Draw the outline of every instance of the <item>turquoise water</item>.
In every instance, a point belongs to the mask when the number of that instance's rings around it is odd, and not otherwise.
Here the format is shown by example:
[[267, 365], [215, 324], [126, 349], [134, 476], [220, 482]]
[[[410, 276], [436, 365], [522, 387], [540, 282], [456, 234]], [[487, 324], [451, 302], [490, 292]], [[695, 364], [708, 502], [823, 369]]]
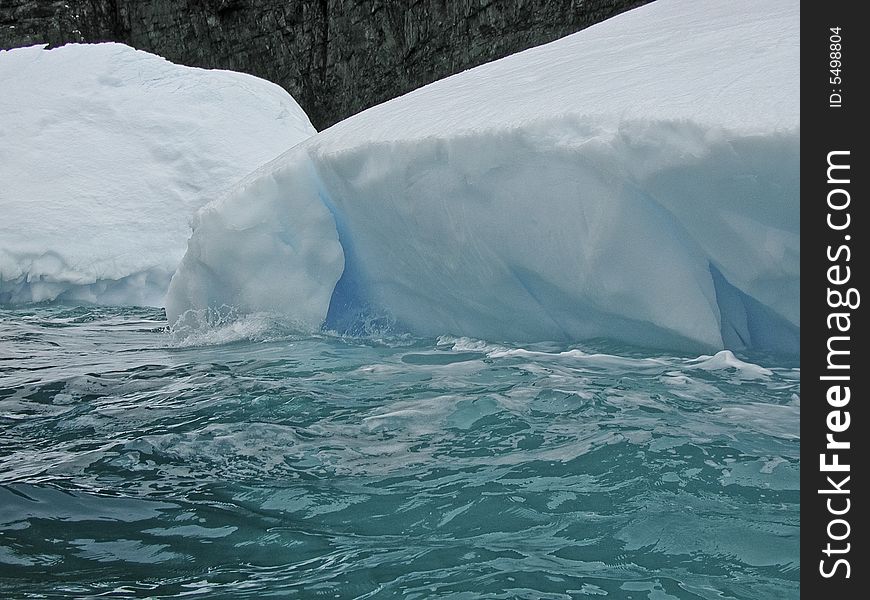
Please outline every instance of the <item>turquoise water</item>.
[[179, 339], [166, 332], [161, 310], [39, 306], [0, 312], [0, 598], [173, 598], [518, 598], [747, 599], [798, 598], [799, 588], [799, 372], [794, 357], [718, 355], [712, 358], [677, 356], [604, 342], [581, 345], [492, 343], [458, 337], [350, 339], [327, 335], [296, 336], [267, 321], [250, 320], [195, 338]]

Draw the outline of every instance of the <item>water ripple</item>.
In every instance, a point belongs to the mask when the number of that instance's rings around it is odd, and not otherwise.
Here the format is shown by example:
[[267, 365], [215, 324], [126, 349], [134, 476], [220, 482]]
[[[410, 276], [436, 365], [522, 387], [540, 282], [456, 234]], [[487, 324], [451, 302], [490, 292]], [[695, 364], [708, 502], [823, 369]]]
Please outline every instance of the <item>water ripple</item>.
[[796, 597], [799, 587], [799, 370], [794, 360], [773, 356], [671, 356], [603, 342], [581, 346], [500, 344], [464, 338], [360, 340], [326, 334], [304, 335], [258, 323], [224, 332], [204, 345], [179, 344], [166, 330], [162, 312], [149, 309], [37, 306], [0, 312], [0, 596], [17, 597], [179, 597], [484, 598], [640, 598], [767, 599]]

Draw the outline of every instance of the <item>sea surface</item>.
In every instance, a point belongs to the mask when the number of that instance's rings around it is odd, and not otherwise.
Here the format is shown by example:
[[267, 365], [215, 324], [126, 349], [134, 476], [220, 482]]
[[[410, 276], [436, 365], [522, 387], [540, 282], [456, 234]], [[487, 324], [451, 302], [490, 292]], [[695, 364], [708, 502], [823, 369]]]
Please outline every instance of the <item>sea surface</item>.
[[0, 311], [0, 598], [521, 598], [716, 599], [793, 599], [799, 596], [799, 373], [797, 357], [720, 353], [711, 357], [676, 355], [602, 341], [583, 344], [508, 344], [456, 337], [299, 335], [265, 318], [253, 318], [186, 338], [168, 332], [162, 310], [39, 305]]

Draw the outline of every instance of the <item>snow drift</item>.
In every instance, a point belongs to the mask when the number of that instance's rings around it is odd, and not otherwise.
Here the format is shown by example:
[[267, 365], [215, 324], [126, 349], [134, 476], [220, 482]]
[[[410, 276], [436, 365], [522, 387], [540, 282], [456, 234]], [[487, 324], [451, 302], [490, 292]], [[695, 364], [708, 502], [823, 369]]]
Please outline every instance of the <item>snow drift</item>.
[[174, 65], [159, 57], [118, 44], [70, 45], [50, 50], [33, 47], [0, 52], [0, 304], [60, 299], [81, 300], [111, 304], [162, 304], [169, 280], [185, 251], [190, 219], [199, 207], [224, 194], [245, 175], [315, 132], [303, 111], [286, 92], [274, 84], [240, 73], [204, 70]]
[[659, 0], [557, 41], [453, 76], [347, 119], [290, 150], [203, 211], [166, 300], [170, 323], [196, 323], [219, 310], [277, 313], [301, 325], [354, 331], [372, 318], [387, 318], [400, 328], [426, 335], [450, 333], [498, 340], [579, 339], [603, 336], [641, 344], [690, 350], [755, 347], [797, 351], [799, 331], [799, 2]]

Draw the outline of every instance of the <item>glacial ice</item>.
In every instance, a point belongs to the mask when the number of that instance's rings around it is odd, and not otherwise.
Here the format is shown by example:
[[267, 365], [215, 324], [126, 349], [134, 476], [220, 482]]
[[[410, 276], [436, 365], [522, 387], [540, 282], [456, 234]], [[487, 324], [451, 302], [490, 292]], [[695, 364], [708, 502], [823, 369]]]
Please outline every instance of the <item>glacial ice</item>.
[[303, 142], [253, 175], [232, 193], [202, 210], [187, 252], [171, 282], [166, 307], [170, 323], [198, 322], [218, 310], [278, 314], [301, 326], [356, 331], [375, 319], [423, 335], [455, 334], [494, 340], [586, 339], [601, 336], [638, 344], [695, 351], [750, 347], [799, 350], [799, 3], [795, 0], [750, 1], [659, 0], [568, 37], [450, 77], [358, 114]]
[[397, 327], [426, 335], [449, 333], [497, 340], [580, 339], [603, 336], [645, 345], [697, 349], [764, 347], [796, 351], [799, 337], [799, 4], [789, 0], [768, 3], [660, 0], [579, 33], [448, 78], [350, 118], [304, 142], [252, 175], [228, 196], [204, 209], [166, 300], [169, 322], [229, 306], [237, 313], [275, 312], [302, 326], [354, 330], [373, 318], [387, 318]]
[[170, 278], [184, 253], [190, 232], [189, 221], [199, 207], [224, 194], [246, 174], [316, 132], [299, 105], [279, 86], [244, 74], [184, 67], [120, 44], [68, 45], [50, 50], [37, 46], [0, 52], [0, 303], [18, 303], [58, 299], [104, 303], [162, 305]]
[[[382, 323], [424, 335], [452, 334], [491, 340], [578, 340], [602, 336], [649, 346], [709, 351], [750, 347], [797, 351], [799, 338], [799, 3], [793, 0], [715, 2], [711, 0], [660, 0], [565, 38], [453, 76], [356, 115], [317, 135], [298, 105], [278, 87], [250, 76], [182, 67], [118, 44], [0, 51], [0, 304], [57, 299], [146, 304], [165, 304], [169, 321], [179, 328], [258, 312], [305, 328], [360, 332]], [[181, 259], [191, 217], [195, 230]]]

